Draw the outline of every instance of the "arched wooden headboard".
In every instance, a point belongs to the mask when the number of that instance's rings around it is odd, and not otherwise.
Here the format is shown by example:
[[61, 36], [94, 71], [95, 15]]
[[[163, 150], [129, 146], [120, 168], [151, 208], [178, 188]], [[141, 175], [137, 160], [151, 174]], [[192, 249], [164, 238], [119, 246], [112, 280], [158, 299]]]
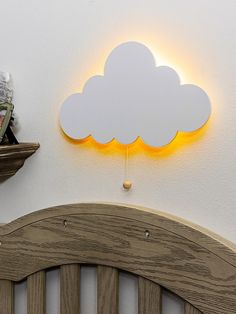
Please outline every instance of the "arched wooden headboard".
[[161, 314], [161, 286], [176, 294], [185, 300], [185, 314], [236, 314], [236, 246], [207, 231], [162, 213], [133, 206], [110, 204], [75, 204], [59, 206], [42, 210], [22, 217], [0, 228], [0, 314], [13, 314], [13, 282], [27, 278], [28, 314], [45, 314], [45, 269], [56, 266], [60, 266], [61, 314], [79, 314], [79, 285], [80, 264], [93, 264], [98, 265], [98, 298], [97, 302], [98, 314], [118, 314], [118, 270], [124, 270], [139, 276], [139, 314]]

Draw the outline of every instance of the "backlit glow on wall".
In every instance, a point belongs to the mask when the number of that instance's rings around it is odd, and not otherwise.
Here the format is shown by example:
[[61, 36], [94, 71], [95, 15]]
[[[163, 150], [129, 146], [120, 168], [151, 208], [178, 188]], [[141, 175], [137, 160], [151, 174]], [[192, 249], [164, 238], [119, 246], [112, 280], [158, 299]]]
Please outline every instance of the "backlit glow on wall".
[[204, 126], [210, 117], [211, 108], [208, 96], [200, 87], [190, 84], [181, 84], [178, 74], [172, 68], [165, 66], [156, 66], [154, 57], [150, 50], [142, 44], [137, 42], [127, 42], [116, 47], [108, 57], [104, 67], [104, 74], [91, 77], [86, 83], [81, 93], [73, 94], [66, 99], [62, 107], [60, 115], [60, 124], [63, 131], [69, 138], [80, 141], [91, 138], [96, 142], [103, 144], [109, 143], [114, 141], [125, 145], [129, 145], [137, 141], [153, 148], [161, 148], [176, 140], [178, 133], [184, 134], [198, 130]]

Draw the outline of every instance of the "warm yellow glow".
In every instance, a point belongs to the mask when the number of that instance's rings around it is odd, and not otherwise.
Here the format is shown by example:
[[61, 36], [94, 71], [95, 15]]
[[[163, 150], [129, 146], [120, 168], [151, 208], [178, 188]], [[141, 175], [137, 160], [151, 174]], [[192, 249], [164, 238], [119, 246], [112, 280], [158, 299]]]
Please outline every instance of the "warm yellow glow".
[[177, 43], [173, 41], [173, 38], [160, 38], [160, 34], [148, 32], [146, 32], [141, 29], [136, 28], [127, 30], [127, 27], [124, 33], [116, 34], [115, 39], [113, 33], [110, 39], [106, 38], [100, 42], [99, 47], [102, 47], [102, 51], [97, 49], [96, 56], [93, 60], [90, 59], [88, 63], [90, 65], [88, 70], [81, 74], [79, 80], [77, 74], [72, 80], [72, 82], [81, 82], [79, 89], [77, 85], [75, 92], [82, 92], [83, 87], [88, 79], [95, 75], [103, 75], [104, 67], [105, 62], [113, 49], [124, 42], [133, 41], [141, 42], [151, 50], [155, 58], [157, 66], [162, 65], [170, 66], [171, 68], [175, 69], [179, 76], [182, 84], [188, 83], [192, 83], [202, 87], [203, 89], [208, 91], [208, 94], [213, 95], [217, 92], [208, 80], [202, 74], [202, 70], [198, 61], [194, 59], [194, 56], [190, 56], [188, 51], [186, 51], [186, 42], [183, 46], [178, 43], [178, 50], [177, 47]]
[[[113, 49], [121, 44], [125, 42], [131, 41], [135, 41], [140, 42], [146, 46], [150, 49], [154, 57], [156, 62], [156, 66], [164, 66], [162, 65], [168, 66], [176, 70], [176, 71], [180, 77], [181, 83], [191, 83], [191, 77], [189, 72], [185, 73], [182, 69], [187, 67], [182, 66], [181, 58], [176, 58], [171, 48], [169, 48], [172, 53], [169, 57], [163, 57], [168, 55], [167, 50], [168, 45], [161, 47], [158, 43], [156, 38], [146, 37], [138, 35], [130, 36], [126, 34], [119, 39], [109, 44], [105, 44], [101, 53], [97, 56], [96, 60], [89, 60], [91, 65], [90, 70], [83, 74], [83, 79], [82, 77], [83, 84], [78, 92], [81, 92], [86, 81], [91, 77], [95, 75], [104, 75], [104, 66], [105, 62]], [[184, 58], [184, 64], [188, 66], [186, 58]], [[190, 81], [185, 78], [190, 77]]]
[[80, 140], [74, 140], [70, 138], [61, 130], [62, 133], [67, 140], [74, 145], [79, 145], [84, 148], [89, 149], [94, 149], [105, 155], [109, 154], [120, 154], [124, 155], [128, 147], [129, 152], [129, 156], [139, 153], [144, 153], [152, 157], [166, 157], [170, 155], [178, 149], [198, 141], [203, 137], [209, 127], [210, 123], [209, 122], [200, 129], [196, 131], [187, 133], [182, 132], [178, 132], [178, 133], [172, 142], [165, 146], [160, 148], [151, 147], [145, 144], [139, 136], [136, 141], [132, 144], [126, 145], [120, 143], [114, 139], [110, 142], [106, 144], [102, 144], [95, 141], [92, 136], [88, 136], [86, 139]]
[[[100, 52], [95, 60], [89, 60], [91, 70], [87, 71], [79, 81], [83, 82], [80, 89], [75, 92], [82, 92], [84, 85], [88, 79], [95, 75], [103, 75], [104, 67], [105, 62], [113, 49], [124, 42], [133, 41], [141, 42], [151, 50], [155, 58], [156, 64], [158, 66], [166, 65], [174, 69], [180, 77], [181, 84], [198, 84], [203, 88], [208, 90], [210, 94], [214, 94], [211, 86], [198, 75], [196, 80], [197, 63], [195, 63], [180, 51], [174, 50], [171, 42], [158, 41], [155, 35], [147, 34], [142, 35], [133, 33], [129, 35], [130, 34], [125, 33], [118, 39], [112, 41], [108, 44], [102, 43], [100, 44], [104, 44], [102, 52]], [[173, 152], [182, 147], [190, 144], [196, 142], [203, 137], [210, 125], [209, 120], [202, 128], [196, 131], [187, 133], [179, 132], [171, 143], [161, 148], [154, 148], [145, 144], [139, 136], [134, 143], [127, 145], [123, 145], [114, 139], [110, 142], [106, 144], [101, 144], [95, 141], [91, 135], [82, 140], [74, 140], [70, 138], [62, 131], [65, 138], [74, 145], [79, 145], [87, 149], [95, 149], [104, 154], [124, 154], [128, 147], [130, 155], [142, 152], [150, 156], [166, 157], [172, 154]], [[163, 57], [164, 54], [167, 57]]]

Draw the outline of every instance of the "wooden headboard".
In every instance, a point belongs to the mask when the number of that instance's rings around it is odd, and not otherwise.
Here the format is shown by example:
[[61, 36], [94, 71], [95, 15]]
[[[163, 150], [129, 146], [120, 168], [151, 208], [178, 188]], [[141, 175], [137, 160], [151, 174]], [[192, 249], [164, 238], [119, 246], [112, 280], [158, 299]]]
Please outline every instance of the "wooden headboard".
[[32, 213], [0, 227], [0, 314], [13, 314], [13, 283], [27, 278], [27, 298], [28, 314], [45, 314], [45, 270], [55, 266], [60, 267], [60, 300], [61, 314], [78, 314], [80, 306], [79, 300], [80, 288], [80, 264], [97, 264], [97, 314], [118, 314], [118, 302], [119, 270], [127, 271], [138, 276], [139, 314], [161, 314], [161, 296], [163, 287], [176, 294], [185, 301], [185, 314], [236, 314], [236, 246], [207, 231], [160, 212], [144, 209], [139, 207], [111, 204], [90, 204], [78, 204], [58, 206]]

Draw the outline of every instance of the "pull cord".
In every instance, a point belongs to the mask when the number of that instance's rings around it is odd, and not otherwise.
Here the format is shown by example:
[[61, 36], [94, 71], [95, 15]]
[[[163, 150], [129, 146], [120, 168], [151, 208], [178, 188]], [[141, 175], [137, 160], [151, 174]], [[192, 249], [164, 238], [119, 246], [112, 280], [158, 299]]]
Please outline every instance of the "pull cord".
[[129, 180], [128, 179], [128, 174], [129, 158], [129, 148], [127, 144], [126, 148], [125, 157], [124, 174], [124, 179], [123, 186], [124, 190], [128, 191], [129, 190], [130, 190], [132, 186], [132, 182]]

